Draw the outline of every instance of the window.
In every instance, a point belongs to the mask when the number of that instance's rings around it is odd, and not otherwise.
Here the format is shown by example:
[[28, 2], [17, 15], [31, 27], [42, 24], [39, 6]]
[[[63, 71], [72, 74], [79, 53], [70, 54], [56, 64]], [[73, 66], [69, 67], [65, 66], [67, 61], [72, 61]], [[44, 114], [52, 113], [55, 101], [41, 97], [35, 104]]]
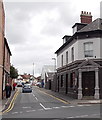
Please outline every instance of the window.
[[66, 53], [66, 64], [68, 64], [68, 50]]
[[62, 67], [63, 65], [63, 54], [61, 57]]
[[72, 61], [74, 61], [74, 47], [72, 47], [71, 51], [72, 55], [71, 53], [72, 57]]
[[64, 85], [64, 77], [65, 76], [61, 75], [61, 87], [65, 86]]
[[93, 42], [86, 42], [88, 43], [84, 43], [84, 56], [87, 57], [93, 57]]

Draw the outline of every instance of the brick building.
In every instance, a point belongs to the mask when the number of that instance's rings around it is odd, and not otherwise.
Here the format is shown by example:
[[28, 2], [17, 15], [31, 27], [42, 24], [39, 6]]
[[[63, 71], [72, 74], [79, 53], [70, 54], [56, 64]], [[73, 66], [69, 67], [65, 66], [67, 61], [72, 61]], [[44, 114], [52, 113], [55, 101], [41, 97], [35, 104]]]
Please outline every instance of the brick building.
[[0, 0], [0, 99], [3, 99], [4, 95], [5, 85], [6, 82], [9, 82], [10, 78], [10, 60], [11, 52], [9, 48], [7, 40], [4, 36], [5, 36], [5, 16], [3, 2]]
[[79, 99], [82, 99], [86, 97], [96, 99], [102, 98], [102, 20], [101, 18], [95, 19], [97, 20], [92, 21], [92, 16], [90, 12], [84, 12], [82, 11], [80, 16], [81, 20], [81, 23], [74, 23], [76, 24], [72, 27], [73, 31], [73, 35], [71, 36], [65, 35], [63, 38], [64, 43], [63, 44], [56, 52], [57, 56], [57, 74], [56, 87], [56, 91], [61, 92], [59, 93], [65, 94], [71, 97]]

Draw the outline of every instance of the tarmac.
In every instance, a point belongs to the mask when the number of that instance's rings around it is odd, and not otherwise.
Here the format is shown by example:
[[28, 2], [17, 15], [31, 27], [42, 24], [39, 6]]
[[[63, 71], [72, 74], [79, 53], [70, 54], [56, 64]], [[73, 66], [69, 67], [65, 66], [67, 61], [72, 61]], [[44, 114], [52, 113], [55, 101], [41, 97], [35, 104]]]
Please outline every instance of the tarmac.
[[[53, 96], [64, 101], [69, 104], [102, 104], [102, 99], [98, 100], [91, 100], [93, 99], [86, 100], [84, 99], [80, 100], [71, 98], [66, 95], [63, 95], [57, 92], [55, 92], [51, 90], [49, 90], [42, 88], [37, 87], [37, 89], [38, 89], [43, 92], [51, 96]], [[1, 113], [6, 110], [11, 103], [12, 99], [14, 99], [14, 97], [16, 93], [17, 89], [14, 91], [12, 91], [11, 96], [11, 97], [7, 99], [5, 98], [1, 101], [0, 102], [0, 113]]]

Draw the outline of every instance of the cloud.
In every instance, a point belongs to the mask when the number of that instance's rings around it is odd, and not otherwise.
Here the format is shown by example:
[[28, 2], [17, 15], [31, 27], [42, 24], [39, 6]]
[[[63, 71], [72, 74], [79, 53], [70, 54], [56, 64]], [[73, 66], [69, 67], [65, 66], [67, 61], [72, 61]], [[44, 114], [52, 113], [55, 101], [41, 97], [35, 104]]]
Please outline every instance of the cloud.
[[[13, 57], [12, 55], [12, 64], [14, 64], [18, 69], [20, 74], [25, 72], [33, 74], [32, 73], [32, 67], [33, 61], [35, 64], [35, 72], [38, 76], [38, 72], [40, 75], [43, 65], [47, 64], [51, 64], [54, 65], [54, 63], [51, 59], [56, 56], [54, 53], [62, 44], [62, 37], [65, 35], [71, 35], [72, 33], [72, 28], [71, 28], [75, 23], [76, 22], [80, 22], [80, 13], [83, 9], [84, 10], [92, 11], [92, 13], [94, 17], [96, 16], [97, 18], [98, 14], [97, 11], [99, 10], [99, 6], [97, 9], [98, 2], [101, 0], [90, 1], [93, 2], [93, 7], [89, 6], [91, 5], [86, 4], [91, 2], [87, 0], [83, 2], [84, 1], [78, 0], [70, 0], [64, 1], [61, 0], [58, 2], [54, 0], [53, 1], [43, 2], [40, 1], [36, 2], [16, 2], [18, 1], [13, 2], [5, 0], [6, 23], [6, 36], [10, 44], [9, 43], [10, 47]], [[84, 2], [84, 7], [83, 5]]]

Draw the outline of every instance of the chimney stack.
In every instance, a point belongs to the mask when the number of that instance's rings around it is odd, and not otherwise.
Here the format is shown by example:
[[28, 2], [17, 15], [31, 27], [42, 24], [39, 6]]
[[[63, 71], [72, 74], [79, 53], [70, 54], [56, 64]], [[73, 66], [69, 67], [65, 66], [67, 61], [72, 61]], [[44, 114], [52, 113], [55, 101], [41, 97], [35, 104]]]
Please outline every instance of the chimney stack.
[[91, 12], [81, 11], [80, 20], [81, 18], [81, 23], [87, 23], [88, 24], [92, 22], [92, 17]]

